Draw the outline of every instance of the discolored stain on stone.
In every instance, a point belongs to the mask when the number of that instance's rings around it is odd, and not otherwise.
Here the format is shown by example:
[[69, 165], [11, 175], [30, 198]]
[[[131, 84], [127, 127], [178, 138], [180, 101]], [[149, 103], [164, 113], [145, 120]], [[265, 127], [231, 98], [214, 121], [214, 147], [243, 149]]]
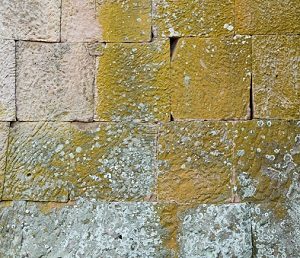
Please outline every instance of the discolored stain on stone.
[[151, 39], [151, 0], [96, 0], [97, 15], [99, 24], [102, 31], [102, 37], [105, 42], [149, 42]]
[[199, 38], [183, 38], [178, 41], [171, 64], [171, 73], [174, 86], [172, 89], [172, 112], [174, 119], [228, 119], [247, 118], [249, 109], [251, 66], [251, 39], [247, 36], [236, 36], [232, 37], [203, 39]]
[[68, 165], [64, 157], [64, 146], [70, 144], [69, 139], [68, 123], [24, 123], [16, 123], [10, 132], [9, 146], [7, 154], [7, 161], [3, 197], [4, 200], [21, 200], [44, 201], [67, 201], [69, 193], [67, 182]]
[[188, 1], [182, 0], [153, 0], [153, 26], [155, 35], [159, 37], [172, 37], [195, 36], [216, 36], [229, 34], [233, 34], [234, 26], [234, 1], [230, 0], [192, 0]]
[[232, 174], [231, 161], [231, 157], [233, 144], [228, 132], [229, 124], [224, 122], [175, 122], [177, 123], [166, 124], [161, 127], [158, 142], [158, 157], [159, 163], [158, 188], [157, 187], [159, 201], [175, 201], [179, 203], [217, 203], [230, 201], [231, 195], [231, 178]]
[[85, 42], [102, 41], [102, 30], [99, 24], [97, 17], [95, 0], [62, 0], [62, 22], [61, 33], [62, 41], [73, 42]]
[[2, 0], [0, 7], [0, 38], [8, 39], [41, 41], [54, 42], [58, 42], [60, 38], [60, 18], [61, 0], [28, 0], [24, 1], [16, 0]]
[[300, 119], [300, 68], [299, 64], [300, 48], [300, 36], [291, 35], [289, 36], [255, 36], [253, 39], [253, 82], [254, 104], [254, 116], [257, 118], [269, 118]]
[[169, 120], [170, 107], [169, 86], [169, 71], [170, 64], [169, 41], [155, 41], [155, 42], [139, 44], [135, 43], [119, 44], [107, 44], [99, 58], [97, 82], [97, 92], [96, 115], [97, 120], [112, 121], [165, 121]]
[[72, 145], [69, 151], [70, 161], [70, 165], [73, 171], [70, 180], [73, 186], [71, 198], [77, 198], [81, 196], [92, 198], [110, 200], [141, 200], [146, 199], [153, 194], [155, 182], [155, 150], [156, 128], [150, 125], [142, 125], [119, 123], [92, 123], [90, 124], [76, 123], [72, 125]]
[[26, 203], [22, 201], [17, 202], [0, 202], [0, 257], [6, 258], [10, 258], [21, 257], [20, 254], [23, 236], [22, 238], [22, 230], [24, 219]]
[[282, 217], [286, 212], [285, 207], [279, 204], [292, 199], [299, 194], [300, 190], [300, 129], [300, 123], [295, 121], [256, 120], [252, 121], [236, 123], [234, 133], [235, 137], [234, 141], [235, 145], [234, 152], [234, 163], [238, 194], [240, 199], [244, 201], [259, 202], [265, 202], [269, 204], [268, 208], [272, 209], [277, 216]]
[[6, 160], [6, 154], [8, 141], [9, 131], [9, 123], [0, 122], [0, 201], [2, 197], [5, 170]]
[[294, 33], [296, 34], [300, 32], [300, 2], [297, 0], [281, 1], [283, 0], [236, 0], [236, 29], [237, 33], [242, 34], [283, 34]]
[[74, 43], [72, 44], [67, 43], [51, 44], [35, 42], [19, 42], [17, 46], [17, 104], [18, 112], [17, 116], [19, 121], [35, 121], [48, 120], [71, 121], [75, 120], [86, 121], [93, 119], [93, 94], [95, 66], [95, 61], [94, 57], [90, 56], [87, 48], [85, 44]]
[[16, 110], [15, 103], [15, 42], [12, 40], [0, 40], [0, 68], [1, 66], [0, 73], [0, 121], [14, 121], [16, 114], [15, 108]]
[[300, 247], [300, 213], [299, 198], [295, 201], [284, 204], [281, 204], [281, 206], [285, 205], [287, 208], [287, 212], [286, 216], [279, 219], [275, 213], [267, 207], [270, 205], [261, 204], [253, 205], [252, 210], [252, 215], [253, 219], [252, 223], [255, 257], [261, 258], [262, 257], [299, 257]]

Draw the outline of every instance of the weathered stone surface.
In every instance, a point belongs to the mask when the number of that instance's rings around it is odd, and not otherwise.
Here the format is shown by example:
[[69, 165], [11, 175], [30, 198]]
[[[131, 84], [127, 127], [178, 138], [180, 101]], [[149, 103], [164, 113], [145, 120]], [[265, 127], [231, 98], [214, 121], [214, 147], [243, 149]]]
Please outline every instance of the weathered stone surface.
[[58, 42], [60, 38], [60, 16], [61, 0], [28, 0], [24, 1], [16, 0], [2, 0], [0, 7], [0, 38], [22, 40], [48, 41], [53, 42]]
[[273, 34], [296, 33], [300, 33], [300, 2], [297, 0], [281, 1], [283, 0], [236, 0], [236, 29], [237, 33], [242, 34]]
[[68, 124], [64, 123], [24, 123], [16, 123], [10, 132], [10, 138], [7, 156], [7, 160], [3, 198], [5, 200], [15, 200], [52, 201], [67, 201], [69, 193], [66, 178], [68, 170], [68, 165], [64, 157], [63, 148], [64, 144], [68, 144]]
[[251, 228], [251, 220], [250, 207], [245, 204], [231, 204], [227, 205], [222, 205], [218, 206], [214, 205], [201, 205], [194, 209], [188, 210], [181, 218], [182, 223], [181, 230], [179, 237], [180, 245], [180, 257], [184, 258], [197, 257], [239, 257], [248, 258], [252, 257]]
[[249, 105], [251, 65], [250, 54], [251, 56], [251, 41], [250, 37], [237, 36], [233, 37], [217, 38], [212, 39], [188, 38], [179, 39], [173, 58], [171, 65], [172, 75], [172, 80], [174, 80], [174, 87], [172, 93], [172, 113], [175, 119], [223, 119], [246, 118]]
[[170, 64], [169, 41], [155, 41], [155, 42], [140, 44], [107, 44], [105, 49], [103, 49], [103, 53], [99, 58], [99, 64], [97, 82], [97, 90], [96, 119], [100, 120], [109, 121], [165, 121], [169, 119], [170, 108], [169, 91], [169, 68]]
[[10, 124], [1, 122], [0, 125], [0, 200], [1, 200], [3, 188], [4, 178], [5, 171], [6, 153], [8, 140], [9, 132], [9, 125]]
[[[253, 39], [253, 83], [254, 105], [254, 116], [258, 118], [272, 118], [295, 119], [300, 119], [300, 67], [299, 63], [300, 49], [300, 36], [255, 36]], [[300, 25], [300, 19], [298, 23]]]
[[62, 29], [61, 34], [62, 41], [75, 42], [85, 42], [102, 41], [102, 31], [99, 23], [97, 19], [96, 10], [95, 0], [62, 0]]
[[74, 187], [70, 198], [76, 198], [82, 196], [93, 198], [109, 200], [137, 200], [150, 199], [154, 191], [155, 179], [155, 150], [156, 128], [150, 125], [140, 125], [116, 123], [94, 123], [88, 124], [80, 123], [72, 124], [72, 148], [69, 152], [71, 166], [73, 170], [70, 181]]
[[0, 257], [7, 258], [11, 258], [20, 257], [21, 246], [22, 242], [22, 230], [24, 219], [25, 210], [26, 204], [25, 202], [0, 202]]
[[232, 34], [234, 29], [234, 0], [192, 0], [188, 1], [182, 0], [154, 0], [153, 7], [153, 21], [154, 33], [159, 37], [171, 37], [194, 36], [217, 36], [227, 34]]
[[50, 44], [34, 42], [19, 42], [17, 50], [17, 116], [19, 121], [31, 121], [52, 120], [69, 121], [76, 120], [87, 121], [93, 119], [93, 96], [94, 78], [95, 62], [94, 57], [90, 56], [85, 44], [68, 43]]
[[161, 129], [158, 141], [159, 146], [158, 158], [160, 163], [158, 179], [158, 199], [162, 201], [175, 201], [179, 203], [188, 203], [192, 202], [205, 203], [228, 202], [231, 197], [231, 164], [232, 142], [228, 134], [229, 124], [224, 122], [178, 122], [163, 125]]
[[14, 41], [10, 40], [0, 40], [0, 67], [1, 65], [0, 74], [0, 121], [15, 121], [15, 45]]
[[[166, 251], [161, 247], [163, 232], [159, 223], [159, 218], [155, 211], [154, 205], [149, 203], [108, 203], [79, 201], [77, 203], [64, 206], [48, 205], [49, 204], [27, 204], [25, 212], [16, 210], [12, 215], [15, 219], [23, 218], [22, 237], [22, 243], [20, 252], [15, 252], [15, 257], [96, 257], [133, 257], [168, 257]], [[6, 214], [11, 211], [11, 208], [2, 209], [2, 213]], [[4, 245], [4, 251], [10, 249], [9, 245]]]
[[147, 42], [151, 40], [151, 0], [96, 0], [97, 13], [98, 19], [102, 33], [103, 40], [106, 42]]
[[279, 218], [270, 210], [266, 206], [262, 204], [254, 205], [252, 211], [253, 222], [252, 223], [254, 246], [255, 253], [255, 257], [299, 257], [300, 249], [300, 213], [299, 198], [297, 202], [293, 202], [288, 205], [288, 209], [287, 213], [284, 218]]
[[[234, 164], [239, 197], [244, 201], [260, 202], [263, 201], [270, 204], [269, 208], [275, 209], [278, 214], [283, 213], [286, 208], [276, 205], [292, 199], [300, 192], [300, 122], [296, 122], [280, 120], [276, 121], [273, 120], [269, 121], [258, 120], [260, 121], [252, 121], [236, 123], [234, 130], [235, 137], [234, 160]], [[272, 207], [273, 203], [276, 206]]]

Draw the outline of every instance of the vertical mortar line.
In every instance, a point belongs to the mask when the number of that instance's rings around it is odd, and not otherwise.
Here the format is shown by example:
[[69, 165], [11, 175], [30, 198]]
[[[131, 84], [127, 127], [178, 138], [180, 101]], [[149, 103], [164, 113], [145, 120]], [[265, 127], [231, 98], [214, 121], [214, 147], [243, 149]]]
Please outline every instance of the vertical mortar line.
[[159, 122], [158, 125], [156, 129], [155, 144], [155, 157], [154, 161], [155, 163], [155, 187], [154, 192], [157, 204], [158, 202], [159, 204], [158, 191], [158, 184], [159, 168], [158, 151], [159, 153], [158, 149], [159, 145], [158, 147], [159, 134], [161, 129], [161, 125]]
[[96, 95], [97, 79], [97, 55], [95, 55], [94, 58], [94, 77], [92, 90], [93, 106], [93, 112], [92, 119], [93, 123], [95, 120], [96, 111], [95, 113], [96, 106]]
[[231, 130], [231, 133], [229, 134], [232, 142], [232, 147], [230, 156], [231, 156], [232, 167], [231, 174], [231, 183], [233, 188], [231, 192], [231, 196], [232, 200], [233, 203], [237, 203], [236, 196], [237, 198], [237, 194], [236, 190], [237, 186], [236, 180], [237, 182], [235, 162], [235, 152], [236, 148], [234, 139], [234, 135], [233, 132], [235, 131], [234, 128], [237, 123], [239, 123], [239, 121], [232, 121], [231, 123], [230, 121], [231, 128], [228, 129]]
[[[251, 247], [252, 245], [251, 252], [251, 258], [255, 258], [256, 256], [256, 251], [255, 242], [253, 228], [253, 223], [252, 210], [251, 208], [250, 211], [250, 222], [251, 222], [250, 226], [251, 242]], [[252, 206], [250, 207], [252, 208]]]
[[62, 15], [63, 0], [61, 0], [60, 3], [61, 3], [60, 8], [60, 21], [59, 36], [59, 42], [62, 42], [62, 17], [63, 13]]
[[251, 70], [250, 87], [250, 120], [253, 120], [254, 116], [254, 104], [253, 87], [253, 37], [251, 34], [251, 43], [250, 54]]
[[15, 59], [14, 66], [14, 93], [15, 109], [15, 118], [16, 122], [18, 120], [17, 109], [17, 46], [18, 42], [16, 39], [14, 42], [15, 53], [14, 51], [14, 61]]

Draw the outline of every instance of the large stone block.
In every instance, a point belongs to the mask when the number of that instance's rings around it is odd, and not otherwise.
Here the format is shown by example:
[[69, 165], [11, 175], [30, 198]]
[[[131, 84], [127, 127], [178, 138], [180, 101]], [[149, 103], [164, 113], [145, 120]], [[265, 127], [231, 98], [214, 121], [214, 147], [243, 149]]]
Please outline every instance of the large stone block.
[[68, 165], [64, 157], [64, 146], [69, 143], [69, 137], [68, 124], [64, 123], [29, 123], [16, 123], [11, 130], [8, 150], [4, 189], [3, 194], [3, 199], [8, 200], [22, 200], [45, 201], [67, 201], [69, 194], [67, 182]]
[[1, 122], [0, 125], [0, 201], [2, 197], [4, 178], [6, 161], [6, 154], [8, 141], [9, 131], [9, 125], [10, 124]]
[[234, 129], [234, 160], [233, 164], [235, 168], [238, 195], [242, 201], [259, 202], [264, 202], [268, 204], [269, 208], [273, 208], [279, 212], [284, 212], [285, 208], [279, 204], [294, 199], [300, 192], [300, 132], [300, 122], [292, 121], [277, 120], [265, 121], [261, 120], [257, 121], [242, 122], [236, 123]]
[[16, 110], [15, 103], [15, 45], [14, 41], [10, 40], [0, 40], [0, 67], [1, 65], [0, 74], [0, 121], [14, 121], [16, 114], [15, 108]]
[[180, 257], [184, 258], [195, 257], [239, 257], [248, 258], [252, 257], [251, 221], [251, 210], [249, 206], [245, 204], [229, 204], [220, 206], [212, 205], [201, 205], [195, 208], [188, 210], [181, 215], [181, 231], [178, 237], [180, 244]]
[[90, 198], [109, 200], [151, 200], [154, 193], [155, 183], [155, 154], [156, 127], [149, 125], [140, 125], [116, 123], [93, 123], [89, 124], [83, 123], [76, 123], [71, 126], [72, 139], [69, 153], [72, 170], [70, 177], [70, 183], [74, 186], [71, 195], [71, 199], [83, 196]]
[[163, 125], [160, 131], [158, 142], [158, 158], [160, 162], [158, 180], [158, 199], [162, 201], [175, 201], [179, 203], [214, 203], [229, 202], [231, 198], [231, 179], [232, 175], [231, 160], [231, 156], [233, 144], [229, 136], [228, 132], [230, 124], [223, 122], [178, 122]]
[[171, 64], [172, 78], [174, 85], [172, 92], [172, 113], [175, 119], [231, 119], [246, 118], [248, 114], [250, 95], [251, 55], [251, 38], [242, 36], [206, 39], [196, 38], [185, 38], [179, 39], [173, 55], [173, 59]]
[[99, 58], [97, 82], [97, 92], [96, 115], [96, 120], [113, 121], [165, 121], [169, 119], [170, 113], [169, 86], [169, 68], [170, 64], [169, 41], [155, 41], [155, 42], [139, 44], [133, 43], [127, 44], [107, 44]]
[[22, 40], [44, 41], [51, 42], [58, 42], [60, 38], [60, 26], [61, 4], [61, 0], [28, 0], [24, 1], [16, 0], [2, 0], [0, 7], [0, 38]]
[[236, 0], [236, 29], [237, 33], [242, 34], [282, 34], [293, 33], [298, 34], [300, 31], [300, 2], [297, 0], [284, 1], [280, 0]]
[[189, 1], [181, 0], [154, 0], [153, 5], [153, 21], [154, 33], [159, 37], [171, 37], [194, 36], [216, 36], [229, 34], [233, 34], [234, 26], [234, 1], [230, 0], [193, 0]]
[[97, 16], [100, 24], [100, 28], [102, 32], [102, 37], [105, 42], [147, 42], [151, 40], [151, 0], [96, 0]]
[[97, 19], [96, 10], [95, 0], [62, 0], [62, 23], [61, 34], [62, 41], [75, 42], [85, 42], [102, 41], [102, 30], [99, 23]]
[[74, 44], [64, 43], [50, 44], [34, 42], [20, 42], [17, 47], [17, 116], [19, 121], [35, 121], [48, 120], [71, 121], [76, 120], [85, 121], [92, 120], [93, 116], [93, 90], [94, 84], [95, 62], [94, 58], [89, 53], [86, 45], [73, 43]]
[[268, 118], [291, 119], [300, 119], [300, 67], [299, 63], [300, 49], [300, 36], [255, 36], [253, 39], [253, 84], [254, 106], [254, 116], [257, 118]]

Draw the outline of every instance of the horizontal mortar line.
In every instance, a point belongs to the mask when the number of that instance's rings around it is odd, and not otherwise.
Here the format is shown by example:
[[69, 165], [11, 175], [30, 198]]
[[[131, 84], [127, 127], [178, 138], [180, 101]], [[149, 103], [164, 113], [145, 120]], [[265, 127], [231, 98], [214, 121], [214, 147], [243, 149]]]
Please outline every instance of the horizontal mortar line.
[[166, 123], [183, 122], [245, 122], [262, 120], [265, 121], [292, 121], [290, 122], [296, 121], [294, 122], [300, 121], [300, 117], [299, 119], [293, 119], [275, 118], [258, 118], [254, 117], [253, 119], [176, 119], [176, 117], [174, 121], [169, 121]]

